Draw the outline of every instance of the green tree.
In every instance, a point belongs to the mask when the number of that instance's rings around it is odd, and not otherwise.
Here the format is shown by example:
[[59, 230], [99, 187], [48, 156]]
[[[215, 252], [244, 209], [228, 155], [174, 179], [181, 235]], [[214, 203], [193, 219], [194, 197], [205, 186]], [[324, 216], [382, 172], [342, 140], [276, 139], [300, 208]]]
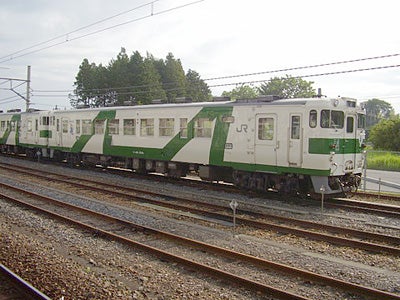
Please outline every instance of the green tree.
[[274, 95], [284, 99], [291, 98], [299, 98], [306, 97], [304, 98], [315, 96], [316, 92], [312, 85], [314, 82], [303, 80], [302, 78], [286, 75], [286, 77], [274, 77], [269, 81], [262, 84], [258, 89], [259, 93], [262, 95]]
[[92, 107], [104, 106], [106, 99], [105, 94], [109, 93], [108, 87], [108, 78], [107, 69], [100, 64], [98, 67], [95, 63], [89, 63], [88, 59], [85, 58], [80, 65], [76, 80], [74, 84], [75, 88], [74, 92], [76, 96], [71, 100], [71, 104], [74, 108], [80, 105], [88, 105]]
[[211, 93], [206, 83], [202, 80], [197, 72], [190, 69], [186, 75], [179, 59], [175, 59], [172, 53], [168, 53], [165, 60], [161, 59], [155, 59], [149, 52], [145, 58], [137, 51], [133, 52], [131, 56], [127, 55], [125, 48], [121, 48], [121, 50], [115, 59], [111, 59], [106, 67], [90, 62], [85, 58], [80, 66], [74, 83], [75, 89], [75, 97], [70, 100], [72, 106], [76, 107], [81, 104], [85, 104], [95, 107], [110, 105], [123, 105], [126, 100], [133, 100], [140, 104], [147, 104], [156, 99], [166, 100], [173, 103], [177, 97], [191, 96], [195, 101], [202, 101], [207, 100], [211, 97]]
[[223, 97], [229, 97], [233, 100], [240, 99], [248, 99], [255, 98], [259, 96], [258, 89], [248, 85], [242, 84], [229, 91], [224, 91], [222, 94]]
[[373, 144], [375, 149], [385, 150], [392, 151], [400, 151], [400, 119], [399, 115], [390, 117], [389, 119], [383, 119], [378, 123], [371, 128], [369, 136], [369, 141]]
[[200, 77], [199, 73], [193, 70], [189, 69], [187, 73], [186, 74], [186, 96], [189, 97], [195, 102], [207, 101], [211, 99], [212, 95], [211, 96], [211, 91], [206, 83]]
[[130, 86], [134, 85], [133, 79], [133, 75], [130, 69], [130, 59], [126, 53], [125, 48], [121, 48], [121, 50], [116, 59], [111, 60], [108, 66], [108, 73], [109, 83], [111, 88], [116, 96], [113, 102], [114, 105], [122, 105], [126, 101], [130, 100]]
[[394, 110], [390, 103], [389, 103], [385, 101], [374, 98], [364, 102], [366, 111], [366, 127], [369, 128], [380, 122], [383, 119], [387, 119], [394, 115]]
[[165, 100], [167, 96], [162, 86], [161, 77], [155, 65], [155, 59], [148, 53], [147, 56], [144, 60], [142, 66], [140, 70], [140, 80], [141, 86], [138, 88], [142, 91], [137, 96], [135, 95], [136, 99], [139, 99], [142, 104], [149, 104], [153, 100], [158, 99]]
[[164, 89], [167, 95], [168, 102], [174, 102], [177, 97], [184, 97], [186, 94], [186, 78], [180, 59], [175, 59], [172, 53], [169, 53], [166, 58], [164, 65], [165, 65], [163, 75], [163, 79], [162, 77]]

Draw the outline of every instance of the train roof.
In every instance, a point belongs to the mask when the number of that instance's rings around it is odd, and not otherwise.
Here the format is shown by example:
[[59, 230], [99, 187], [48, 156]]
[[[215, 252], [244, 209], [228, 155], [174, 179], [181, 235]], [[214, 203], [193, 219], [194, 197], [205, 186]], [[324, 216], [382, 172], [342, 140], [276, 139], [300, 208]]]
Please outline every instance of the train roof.
[[240, 106], [258, 106], [262, 105], [273, 106], [307, 106], [317, 108], [321, 108], [328, 107], [345, 109], [346, 107], [359, 108], [357, 105], [357, 100], [353, 98], [342, 97], [332, 98], [302, 98], [278, 99], [273, 96], [266, 96], [262, 97], [249, 99], [239, 99], [232, 101], [199, 102], [179, 103], [152, 104], [146, 105], [120, 106], [116, 106], [92, 108], [88, 108], [65, 110], [44, 111], [36, 110], [25, 112], [6, 112], [0, 113], [0, 115], [34, 113], [43, 114], [54, 113], [59, 114], [75, 112], [96, 111], [119, 110], [131, 110], [133, 109], [142, 110], [163, 108], [202, 107]]

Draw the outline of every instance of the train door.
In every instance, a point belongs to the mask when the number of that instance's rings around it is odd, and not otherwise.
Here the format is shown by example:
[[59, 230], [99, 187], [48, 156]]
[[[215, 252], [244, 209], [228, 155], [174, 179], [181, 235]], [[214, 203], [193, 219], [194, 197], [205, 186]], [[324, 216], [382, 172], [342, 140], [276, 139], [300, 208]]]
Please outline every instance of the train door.
[[62, 146], [62, 137], [61, 126], [60, 122], [61, 124], [61, 120], [62, 119], [58, 118], [54, 121], [56, 121], [56, 140], [57, 146]]
[[349, 153], [349, 157], [346, 157], [345, 166], [345, 171], [353, 171], [355, 167], [355, 164], [357, 160], [356, 157], [357, 150], [358, 145], [357, 144], [359, 141], [357, 137], [357, 129], [355, 125], [356, 123], [357, 118], [355, 114], [350, 114], [346, 116], [346, 129], [344, 142], [345, 144], [343, 148], [344, 150], [344, 154]]
[[303, 136], [302, 127], [302, 114], [291, 114], [290, 117], [289, 139], [288, 144], [288, 160], [289, 166], [300, 167], [302, 164], [303, 139], [302, 134]]
[[255, 145], [254, 149], [255, 153], [255, 163], [261, 167], [261, 165], [268, 167], [274, 167], [270, 170], [274, 172], [277, 162], [277, 114], [256, 114], [256, 126]]

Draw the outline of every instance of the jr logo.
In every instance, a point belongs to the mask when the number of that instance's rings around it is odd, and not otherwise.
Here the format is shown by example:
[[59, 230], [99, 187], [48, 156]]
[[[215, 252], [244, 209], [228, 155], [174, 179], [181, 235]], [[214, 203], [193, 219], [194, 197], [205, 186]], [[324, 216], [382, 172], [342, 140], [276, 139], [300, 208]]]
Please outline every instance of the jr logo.
[[240, 128], [237, 127], [236, 130], [238, 133], [243, 132], [247, 133], [247, 131], [248, 125], [246, 124], [241, 124]]

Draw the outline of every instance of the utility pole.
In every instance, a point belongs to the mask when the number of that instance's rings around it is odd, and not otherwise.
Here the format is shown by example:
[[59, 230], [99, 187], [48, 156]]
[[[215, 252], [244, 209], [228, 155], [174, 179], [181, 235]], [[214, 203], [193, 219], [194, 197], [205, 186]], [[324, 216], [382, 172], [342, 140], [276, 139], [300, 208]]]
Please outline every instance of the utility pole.
[[[24, 79], [8, 78], [4, 78], [0, 77], [0, 80], [5, 80], [10, 82], [10, 86], [9, 90], [13, 92], [26, 101], [26, 111], [30, 110], [29, 109], [30, 103], [30, 91], [31, 71], [31, 66], [27, 66], [27, 78], [26, 80]], [[13, 88], [13, 81], [25, 82], [27, 83], [26, 96], [25, 96], [18, 92]], [[21, 84], [17, 86], [17, 87], [21, 85]]]
[[26, 97], [25, 101], [26, 99], [26, 111], [30, 110], [29, 109], [30, 103], [30, 84], [31, 70], [31, 66], [27, 66], [27, 82]]

